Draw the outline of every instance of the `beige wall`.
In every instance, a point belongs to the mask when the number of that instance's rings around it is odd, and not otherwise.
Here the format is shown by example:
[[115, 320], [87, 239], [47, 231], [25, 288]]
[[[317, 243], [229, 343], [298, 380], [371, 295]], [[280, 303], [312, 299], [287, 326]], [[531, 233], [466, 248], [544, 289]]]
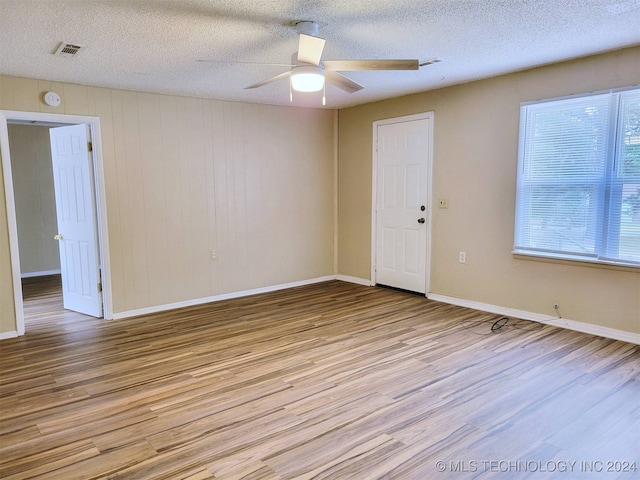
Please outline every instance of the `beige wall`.
[[[101, 120], [114, 313], [333, 275], [333, 198], [334, 120], [332, 111], [247, 104], [133, 92], [2, 76], [0, 80], [0, 109], [53, 112], [40, 101], [42, 92], [55, 89], [64, 101], [55, 113], [97, 116]], [[0, 278], [10, 277], [5, 260], [6, 240], [5, 200], [2, 194], [0, 244], [3, 250]], [[3, 302], [1, 309], [3, 331], [10, 330], [12, 306]], [[217, 260], [211, 260], [211, 250], [217, 251]]]
[[[330, 111], [254, 105], [131, 92], [0, 76], [0, 109], [51, 112], [39, 99], [42, 92], [53, 89], [62, 94], [64, 104], [54, 112], [101, 117], [115, 313], [124, 311], [333, 274], [332, 115]], [[640, 332], [640, 272], [528, 260], [512, 256], [513, 223], [519, 104], [525, 101], [640, 83], [640, 47], [344, 110], [339, 113], [339, 175], [338, 232], [339, 274], [363, 278], [370, 276], [372, 121], [427, 111], [435, 111], [433, 198], [447, 197], [451, 206], [446, 211], [434, 208], [430, 292], [553, 316], [553, 303], [560, 303], [564, 318], [631, 332]], [[15, 330], [4, 196], [0, 190], [0, 332]], [[457, 263], [457, 251], [467, 251], [467, 264]], [[209, 260], [212, 248], [218, 252], [218, 261]]]
[[[433, 208], [430, 292], [457, 298], [554, 316], [553, 303], [559, 303], [563, 317], [576, 321], [640, 334], [640, 271], [538, 261], [514, 257], [511, 253], [513, 242], [519, 111], [520, 102], [632, 85], [640, 83], [640, 48], [631, 48], [603, 55], [342, 110], [339, 115], [339, 270], [341, 274], [370, 279], [372, 140], [372, 123], [377, 120], [430, 111], [434, 111], [434, 162], [432, 199], [449, 198], [449, 209]], [[467, 264], [458, 263], [458, 251], [467, 251]]]
[[57, 232], [57, 226], [49, 134], [49, 126], [9, 125], [8, 129], [11, 153], [12, 174], [20, 257], [20, 269], [22, 274], [55, 271], [60, 269], [60, 261], [58, 243], [52, 238]]

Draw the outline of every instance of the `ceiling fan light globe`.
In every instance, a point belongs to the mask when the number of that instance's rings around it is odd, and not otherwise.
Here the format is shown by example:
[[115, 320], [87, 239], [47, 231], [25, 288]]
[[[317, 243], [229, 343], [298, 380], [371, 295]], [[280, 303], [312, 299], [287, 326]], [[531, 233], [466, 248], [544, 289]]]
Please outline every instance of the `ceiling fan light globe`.
[[295, 67], [291, 74], [291, 86], [293, 90], [300, 92], [316, 92], [321, 90], [324, 86], [324, 78], [323, 69], [318, 66], [303, 66], [299, 67]]

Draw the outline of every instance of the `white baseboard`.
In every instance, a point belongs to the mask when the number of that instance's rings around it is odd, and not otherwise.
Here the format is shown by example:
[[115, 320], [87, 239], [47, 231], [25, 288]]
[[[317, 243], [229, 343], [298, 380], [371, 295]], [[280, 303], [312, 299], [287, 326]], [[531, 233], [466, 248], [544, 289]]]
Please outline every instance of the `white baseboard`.
[[28, 278], [42, 276], [61, 274], [61, 270], [59, 269], [57, 270], [53, 270], [34, 272], [21, 273], [21, 278]]
[[338, 280], [351, 283], [367, 286], [372, 286], [372, 283], [370, 279], [367, 279], [356, 277], [341, 275], [337, 275], [336, 278]]
[[319, 283], [336, 279], [336, 275], [331, 275], [307, 280], [277, 285], [230, 293], [195, 299], [179, 302], [121, 312], [113, 313], [113, 319], [115, 320], [156, 313], [174, 309], [187, 307], [224, 300], [237, 298], [276, 291], [295, 287]]
[[14, 338], [18, 337], [18, 332], [16, 331], [8, 331], [6, 332], [0, 332], [0, 340], [8, 339], [10, 338]]
[[572, 320], [531, 312], [499, 306], [453, 297], [433, 293], [429, 293], [427, 297], [432, 300], [482, 311], [511, 317], [525, 320], [529, 320], [581, 332], [636, 344], [640, 344], [640, 333], [629, 332]]

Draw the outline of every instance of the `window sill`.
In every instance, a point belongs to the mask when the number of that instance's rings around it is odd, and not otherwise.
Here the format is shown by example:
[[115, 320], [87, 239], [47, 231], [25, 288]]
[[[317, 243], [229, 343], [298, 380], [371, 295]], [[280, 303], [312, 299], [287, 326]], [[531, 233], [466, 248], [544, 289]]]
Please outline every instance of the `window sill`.
[[612, 262], [607, 262], [595, 260], [590, 260], [579, 258], [575, 258], [559, 257], [551, 255], [535, 254], [517, 251], [513, 251], [512, 254], [516, 259], [542, 262], [566, 265], [604, 269], [629, 272], [634, 273], [640, 273], [640, 265], [632, 265], [620, 264]]

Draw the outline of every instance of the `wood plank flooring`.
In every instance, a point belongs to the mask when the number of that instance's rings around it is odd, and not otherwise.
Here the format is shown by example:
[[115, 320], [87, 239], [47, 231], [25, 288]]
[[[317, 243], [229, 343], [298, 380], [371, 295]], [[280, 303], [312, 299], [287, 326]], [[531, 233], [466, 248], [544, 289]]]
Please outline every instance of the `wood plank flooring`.
[[26, 286], [27, 336], [0, 341], [0, 477], [4, 479], [42, 478], [51, 479], [279, 479], [616, 478], [640, 478], [640, 346], [513, 319], [496, 334], [489, 329], [498, 316], [430, 301], [419, 295], [334, 281], [319, 284], [118, 321], [104, 321], [62, 310], [59, 293], [47, 284]]

